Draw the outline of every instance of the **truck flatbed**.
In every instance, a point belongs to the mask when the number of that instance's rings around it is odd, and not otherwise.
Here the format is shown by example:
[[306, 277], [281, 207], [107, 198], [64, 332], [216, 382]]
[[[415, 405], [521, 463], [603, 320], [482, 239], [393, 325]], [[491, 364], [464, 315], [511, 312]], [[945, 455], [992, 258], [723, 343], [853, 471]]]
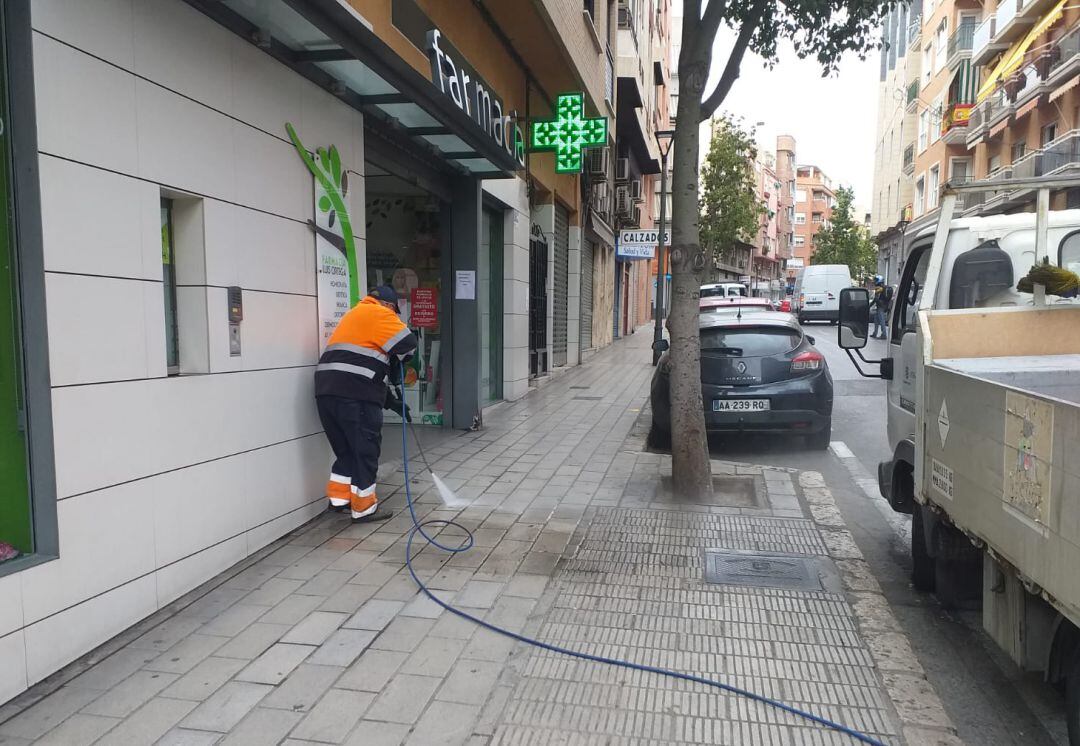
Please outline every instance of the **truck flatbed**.
[[1080, 354], [1060, 354], [1056, 355], [1027, 355], [974, 358], [956, 358], [935, 360], [933, 364], [949, 370], [1000, 384], [1039, 396], [1061, 400], [1068, 403], [1080, 405]]

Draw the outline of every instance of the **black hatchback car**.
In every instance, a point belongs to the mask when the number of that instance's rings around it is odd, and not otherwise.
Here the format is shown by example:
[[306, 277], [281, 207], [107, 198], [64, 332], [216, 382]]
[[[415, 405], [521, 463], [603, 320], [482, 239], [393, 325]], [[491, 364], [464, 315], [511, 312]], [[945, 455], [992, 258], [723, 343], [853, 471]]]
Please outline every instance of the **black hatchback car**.
[[[778, 432], [806, 435], [812, 448], [826, 449], [830, 442], [833, 383], [824, 358], [814, 347], [814, 340], [806, 335], [795, 318], [790, 314], [770, 311], [753, 311], [734, 315], [730, 313], [702, 314], [700, 318], [702, 396], [707, 432], [712, 433], [749, 432]], [[652, 429], [650, 438], [654, 444], [669, 444], [671, 429], [668, 357], [665, 353], [657, 366], [651, 384]]]

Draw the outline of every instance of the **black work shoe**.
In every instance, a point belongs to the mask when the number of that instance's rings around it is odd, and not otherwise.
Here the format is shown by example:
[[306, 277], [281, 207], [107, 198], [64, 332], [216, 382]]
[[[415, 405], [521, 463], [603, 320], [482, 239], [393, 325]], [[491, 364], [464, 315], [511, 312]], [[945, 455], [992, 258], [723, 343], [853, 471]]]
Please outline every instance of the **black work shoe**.
[[349, 503], [342, 505], [335, 505], [331, 502], [328, 501], [329, 505], [328, 508], [328, 512], [332, 512], [339, 513], [347, 512], [351, 509]]
[[351, 518], [351, 523], [356, 524], [386, 521], [393, 517], [393, 510], [379, 509], [374, 513], [360, 517], [355, 517]]

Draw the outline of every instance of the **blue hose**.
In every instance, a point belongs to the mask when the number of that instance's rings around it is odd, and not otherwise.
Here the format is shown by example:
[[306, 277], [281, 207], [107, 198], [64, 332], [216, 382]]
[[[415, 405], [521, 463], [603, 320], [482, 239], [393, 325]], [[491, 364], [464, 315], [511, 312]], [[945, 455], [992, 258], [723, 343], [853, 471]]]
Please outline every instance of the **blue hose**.
[[[424, 594], [443, 609], [491, 631], [538, 648], [585, 660], [664, 676], [714, 687], [776, 708], [845, 734], [860, 742], [877, 746], [886, 746], [883, 742], [856, 730], [785, 703], [720, 681], [652, 666], [577, 651], [531, 638], [497, 626], [450, 605], [436, 596], [417, 575], [412, 565], [412, 547], [415, 536], [419, 534], [434, 547], [453, 554], [464, 552], [473, 546], [474, 540], [471, 531], [455, 521], [439, 519], [420, 521], [415, 512], [410, 486], [409, 465], [406, 431], [408, 426], [403, 395], [402, 397], [402, 453], [406, 499], [413, 526], [407, 538], [406, 553], [406, 566], [413, 580]], [[463, 531], [465, 536], [457, 547], [444, 545], [426, 532], [425, 527], [445, 528], [451, 526]], [[419, 439], [413, 432], [422, 456]]]

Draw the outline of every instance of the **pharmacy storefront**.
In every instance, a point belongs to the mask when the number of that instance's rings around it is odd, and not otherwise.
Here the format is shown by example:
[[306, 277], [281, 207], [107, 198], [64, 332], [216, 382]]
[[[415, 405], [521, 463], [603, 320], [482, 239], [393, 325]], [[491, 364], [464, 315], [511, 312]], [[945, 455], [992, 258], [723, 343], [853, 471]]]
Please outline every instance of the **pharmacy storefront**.
[[[406, 375], [406, 396], [423, 423], [471, 428], [489, 403], [527, 390], [527, 341], [506, 331], [527, 324], [528, 263], [505, 261], [510, 246], [528, 252], [529, 206], [521, 178], [525, 146], [520, 118], [504, 104], [509, 94], [485, 75], [411, 0], [394, 0], [391, 13], [367, 18], [338, 0], [141, 0], [137, 3], [0, 3], [7, 63], [0, 69], [4, 216], [0, 244], [0, 704], [323, 511], [328, 451], [313, 405], [313, 369], [336, 320], [374, 284], [397, 288], [403, 316], [423, 342]], [[411, 45], [411, 62], [399, 55], [401, 45]]]

